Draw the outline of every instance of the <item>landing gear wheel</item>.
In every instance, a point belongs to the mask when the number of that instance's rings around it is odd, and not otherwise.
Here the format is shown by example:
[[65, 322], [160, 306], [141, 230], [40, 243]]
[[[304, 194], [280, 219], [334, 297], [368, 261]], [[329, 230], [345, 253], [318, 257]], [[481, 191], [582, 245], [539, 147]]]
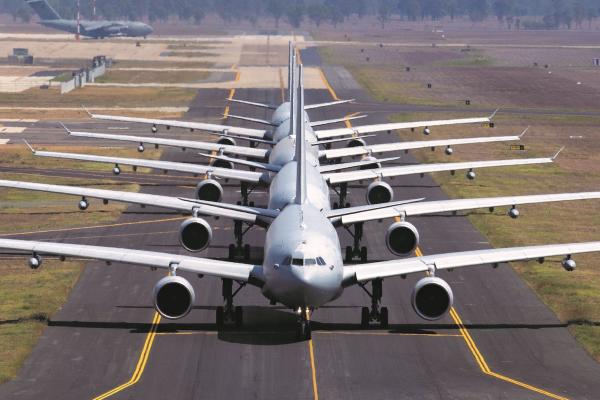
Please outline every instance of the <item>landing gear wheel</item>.
[[235, 258], [235, 246], [234, 244], [230, 244], [228, 250], [229, 250], [228, 257], [231, 261], [232, 260]]
[[360, 258], [363, 263], [367, 262], [367, 256], [368, 252], [366, 247], [361, 247], [360, 254]]
[[238, 328], [242, 327], [243, 323], [243, 308], [240, 306], [236, 306], [235, 309], [235, 313], [234, 318], [235, 322], [235, 326]]
[[216, 309], [216, 325], [218, 329], [222, 329], [224, 325], [224, 321], [225, 317], [224, 309], [222, 306], [218, 306]]
[[388, 308], [386, 307], [382, 307], [380, 310], [380, 327], [386, 329], [387, 329], [389, 325], [388, 322]]
[[345, 258], [346, 262], [348, 262], [352, 261], [353, 256], [352, 247], [347, 245], [345, 253]]
[[338, 209], [339, 207], [337, 202], [334, 202], [333, 205], [333, 209]]
[[351, 203], [346, 203], [345, 206], [346, 208], [350, 208], [351, 207]]
[[369, 327], [370, 314], [369, 309], [368, 307], [362, 307], [361, 310], [361, 328], [365, 329]]

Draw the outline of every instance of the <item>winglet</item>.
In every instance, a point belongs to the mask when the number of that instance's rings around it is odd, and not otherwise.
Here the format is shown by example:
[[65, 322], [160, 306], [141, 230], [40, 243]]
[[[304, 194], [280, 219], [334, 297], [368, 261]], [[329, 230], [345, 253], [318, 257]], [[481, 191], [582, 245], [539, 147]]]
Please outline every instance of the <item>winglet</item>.
[[497, 108], [488, 118], [491, 122], [492, 120], [500, 109], [501, 108]]
[[92, 112], [91, 114], [90, 111], [83, 105], [81, 105], [82, 109], [87, 113], [90, 118], [93, 118]]
[[68, 134], [69, 134], [70, 136], [71, 132], [63, 123], [59, 121], [59, 123], [62, 127], [67, 133]]
[[23, 138], [23, 141], [31, 151], [34, 155], [36, 153], [35, 149], [28, 143], [26, 139]]
[[522, 133], [517, 137], [522, 138], [526, 133], [530, 127], [529, 125], [528, 127], [524, 129]]
[[558, 156], [565, 148], [565, 146], [561, 147], [551, 159], [554, 160], [558, 157]]

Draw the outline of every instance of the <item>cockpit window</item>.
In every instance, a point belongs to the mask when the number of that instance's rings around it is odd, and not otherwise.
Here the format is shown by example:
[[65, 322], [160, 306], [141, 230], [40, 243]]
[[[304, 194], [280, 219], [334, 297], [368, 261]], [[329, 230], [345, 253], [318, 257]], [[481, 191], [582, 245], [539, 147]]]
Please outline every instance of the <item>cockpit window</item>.
[[326, 265], [326, 264], [325, 260], [321, 257], [317, 257], [316, 260], [318, 265], [322, 266]]
[[291, 256], [286, 256], [288, 257], [285, 257], [282, 263], [282, 265], [290, 265], [291, 261]]
[[308, 266], [309, 265], [314, 265], [316, 264], [316, 260], [313, 258], [308, 258], [304, 260], [304, 265]]
[[301, 266], [303, 266], [303, 259], [299, 258], [293, 258], [292, 261], [292, 265]]

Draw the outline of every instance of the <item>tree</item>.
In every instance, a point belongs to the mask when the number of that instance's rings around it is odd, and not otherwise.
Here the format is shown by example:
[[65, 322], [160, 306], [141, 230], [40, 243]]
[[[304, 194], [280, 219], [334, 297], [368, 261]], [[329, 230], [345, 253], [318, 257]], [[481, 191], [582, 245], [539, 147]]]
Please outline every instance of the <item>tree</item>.
[[514, 0], [495, 0], [492, 5], [493, 11], [499, 22], [503, 22], [505, 18], [513, 14]]
[[309, 18], [318, 28], [326, 17], [327, 19], [328, 7], [323, 4], [314, 3], [306, 6], [306, 13]]
[[279, 0], [269, 0], [267, 7], [267, 11], [275, 20], [275, 24], [278, 29], [279, 25], [279, 20], [283, 17], [285, 10], [286, 6], [283, 1]]
[[304, 16], [305, 9], [303, 3], [299, 1], [292, 1], [292, 3], [288, 5], [285, 12], [286, 18], [288, 22], [291, 26], [295, 28], [299, 28]]

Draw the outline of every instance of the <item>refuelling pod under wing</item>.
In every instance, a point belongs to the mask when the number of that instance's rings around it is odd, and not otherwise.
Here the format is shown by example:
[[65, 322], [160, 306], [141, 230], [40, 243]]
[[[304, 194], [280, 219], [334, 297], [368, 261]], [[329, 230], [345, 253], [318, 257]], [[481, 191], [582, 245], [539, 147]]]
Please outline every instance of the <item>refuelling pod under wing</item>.
[[389, 202], [393, 199], [393, 195], [394, 193], [392, 188], [387, 182], [381, 181], [374, 181], [367, 187], [366, 194], [366, 201], [370, 204], [379, 204]]
[[433, 276], [423, 278], [418, 281], [413, 290], [411, 298], [411, 304], [416, 313], [422, 318], [430, 321], [439, 319], [449, 311], [453, 304], [453, 293], [449, 285], [443, 279]]
[[400, 221], [392, 224], [387, 230], [385, 239], [387, 248], [394, 254], [400, 256], [408, 254], [415, 250], [418, 245], [420, 240], [418, 231], [415, 226], [408, 222]]
[[221, 202], [223, 194], [223, 189], [219, 182], [213, 179], [207, 179], [200, 181], [196, 188], [196, 195], [197, 199], [216, 202]]
[[159, 281], [155, 286], [153, 291], [154, 305], [157, 312], [164, 317], [168, 319], [178, 319], [187, 315], [190, 311], [195, 301], [195, 294], [192, 286], [187, 280], [179, 276], [166, 276]]
[[207, 248], [212, 239], [212, 230], [208, 222], [201, 218], [194, 217], [185, 220], [181, 225], [179, 231], [179, 240], [181, 245], [187, 250], [193, 252], [199, 252]]

